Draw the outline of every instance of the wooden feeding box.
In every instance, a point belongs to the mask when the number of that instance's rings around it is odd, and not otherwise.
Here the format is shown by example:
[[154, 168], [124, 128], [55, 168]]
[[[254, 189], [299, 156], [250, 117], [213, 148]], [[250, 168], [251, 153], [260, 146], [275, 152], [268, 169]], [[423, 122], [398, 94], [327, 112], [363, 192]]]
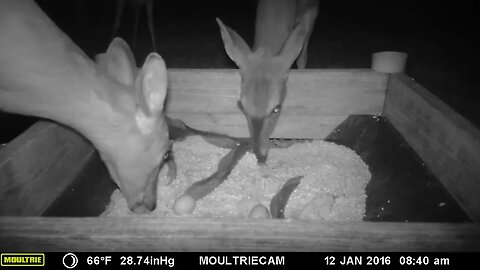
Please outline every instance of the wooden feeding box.
[[[91, 165], [99, 160], [90, 144], [75, 132], [54, 123], [41, 121], [0, 150], [0, 251], [109, 251], [113, 250], [148, 251], [407, 251], [480, 251], [480, 131], [405, 74], [388, 75], [370, 70], [292, 70], [288, 82], [289, 90], [280, 121], [273, 136], [279, 138], [305, 138], [322, 139], [350, 115], [384, 115], [435, 175], [467, 214], [474, 223], [378, 222], [340, 222], [194, 218], [157, 218], [142, 216], [117, 218], [95, 217], [42, 217], [43, 213], [65, 190], [75, 179], [92, 177], [99, 166]], [[166, 114], [184, 121], [194, 128], [247, 137], [248, 130], [243, 116], [236, 106], [240, 82], [237, 70], [207, 70], [169, 69], [170, 90]]]

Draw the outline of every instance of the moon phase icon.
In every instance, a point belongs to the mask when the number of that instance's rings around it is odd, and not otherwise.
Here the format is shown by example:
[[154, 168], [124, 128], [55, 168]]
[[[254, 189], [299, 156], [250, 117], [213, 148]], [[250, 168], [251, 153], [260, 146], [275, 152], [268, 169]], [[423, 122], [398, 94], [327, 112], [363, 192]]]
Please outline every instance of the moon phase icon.
[[78, 259], [76, 255], [72, 253], [66, 253], [68, 254], [64, 255], [63, 260], [62, 259], [63, 264], [66, 268], [71, 269], [77, 266], [78, 262]]

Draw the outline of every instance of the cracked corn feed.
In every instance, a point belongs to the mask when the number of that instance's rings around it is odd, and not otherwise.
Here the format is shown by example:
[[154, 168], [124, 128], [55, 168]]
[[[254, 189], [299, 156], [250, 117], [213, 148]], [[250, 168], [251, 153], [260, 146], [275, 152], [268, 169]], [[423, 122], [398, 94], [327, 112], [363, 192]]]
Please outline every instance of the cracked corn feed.
[[[356, 153], [349, 148], [325, 141], [318, 140], [310, 142], [296, 143], [287, 148], [281, 149], [271, 149], [267, 163], [269, 168], [267, 178], [264, 171], [260, 170], [256, 162], [255, 156], [249, 152], [242, 158], [226, 180], [211, 193], [205, 197], [197, 201], [193, 213], [186, 216], [209, 217], [247, 217], [251, 210], [260, 203], [268, 208], [272, 198], [287, 180], [293, 177], [303, 175], [301, 182], [290, 196], [284, 212], [286, 218], [301, 219], [342, 220], [361, 220], [364, 214], [366, 197], [365, 188], [371, 176], [367, 166]], [[201, 136], [189, 136], [185, 140], [174, 143], [173, 151], [177, 165], [177, 177], [171, 185], [166, 185], [168, 181], [165, 165], [160, 174], [157, 201], [157, 208], [148, 215], [159, 216], [176, 216], [172, 209], [176, 198], [180, 196], [190, 185], [211, 175], [217, 170], [218, 162], [231, 150], [223, 149], [206, 142]], [[112, 195], [110, 204], [102, 216], [121, 216], [136, 215], [128, 210], [126, 201], [120, 191], [116, 190]]]

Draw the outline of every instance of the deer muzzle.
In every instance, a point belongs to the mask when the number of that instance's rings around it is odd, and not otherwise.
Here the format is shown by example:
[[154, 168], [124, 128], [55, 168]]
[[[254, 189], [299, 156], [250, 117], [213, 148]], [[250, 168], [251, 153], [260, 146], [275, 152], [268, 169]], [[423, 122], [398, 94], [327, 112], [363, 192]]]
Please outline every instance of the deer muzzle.
[[249, 122], [250, 122], [249, 128], [250, 128], [251, 141], [254, 154], [256, 155], [257, 161], [260, 164], [265, 164], [268, 156], [269, 136], [270, 136], [269, 132], [266, 132], [265, 127], [266, 118], [251, 118]]

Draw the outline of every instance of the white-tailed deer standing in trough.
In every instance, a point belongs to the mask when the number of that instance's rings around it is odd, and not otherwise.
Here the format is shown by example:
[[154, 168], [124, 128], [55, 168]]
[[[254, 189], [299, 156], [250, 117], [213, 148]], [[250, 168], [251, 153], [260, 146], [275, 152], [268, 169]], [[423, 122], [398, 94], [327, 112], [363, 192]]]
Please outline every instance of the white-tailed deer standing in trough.
[[134, 15], [133, 38], [133, 45], [134, 51], [136, 47], [138, 28], [138, 24], [141, 8], [145, 7], [147, 18], [147, 22], [149, 30], [153, 48], [154, 51], [156, 51], [156, 47], [153, 17], [153, 0], [117, 0], [117, 4], [112, 34], [112, 38], [116, 36], [122, 20], [122, 17], [126, 2], [129, 3], [131, 7], [133, 7], [135, 15]]
[[260, 0], [257, 7], [254, 44], [251, 50], [246, 43], [235, 31], [223, 24], [221, 20], [217, 19], [227, 54], [238, 65], [241, 78], [241, 90], [238, 104], [246, 117], [254, 152], [260, 165], [264, 165], [268, 155], [269, 139], [277, 123], [286, 95], [286, 83], [289, 71], [296, 59], [298, 68], [305, 68], [306, 62], [308, 41], [318, 12], [318, 0]]
[[0, 109], [9, 112], [40, 117], [50, 119], [74, 128], [92, 142], [106, 165], [111, 176], [126, 197], [130, 209], [137, 213], [147, 213], [155, 208], [159, 170], [166, 161], [171, 149], [167, 124], [162, 113], [167, 89], [167, 73], [164, 61], [158, 54], [153, 53], [148, 56], [142, 68], [138, 72], [129, 47], [122, 39], [114, 39], [106, 53], [98, 56], [98, 65], [85, 55], [42, 11], [33, 0], [1, 0], [0, 8]]

